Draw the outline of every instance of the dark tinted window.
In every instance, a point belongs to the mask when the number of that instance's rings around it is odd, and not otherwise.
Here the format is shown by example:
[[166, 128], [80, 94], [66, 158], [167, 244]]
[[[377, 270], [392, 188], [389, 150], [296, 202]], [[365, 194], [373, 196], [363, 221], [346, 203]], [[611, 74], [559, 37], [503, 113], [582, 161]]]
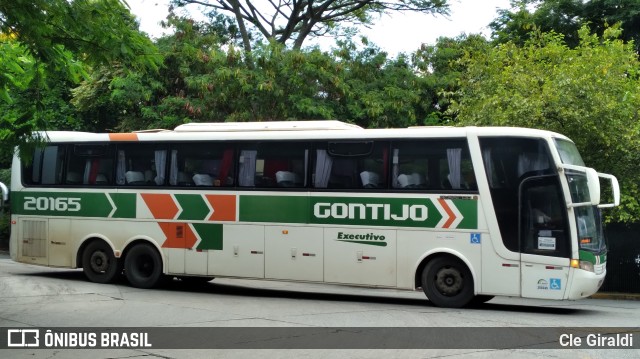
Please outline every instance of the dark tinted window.
[[74, 145], [70, 146], [71, 150], [68, 159], [64, 184], [71, 185], [110, 185], [114, 184], [114, 151], [113, 146], [105, 145]]
[[421, 140], [417, 141], [397, 141], [392, 143], [392, 187], [401, 190], [421, 189], [438, 190], [464, 190], [477, 191], [477, 186], [475, 176], [466, 140]]
[[65, 151], [66, 147], [63, 145], [53, 145], [35, 150], [31, 163], [25, 164], [23, 168], [23, 180], [25, 185], [58, 185], [63, 183], [63, 164], [65, 156]]
[[171, 163], [169, 183], [173, 186], [202, 186], [225, 187], [234, 186], [234, 150], [232, 144], [218, 143], [189, 143], [174, 145], [171, 151]]
[[168, 152], [165, 145], [137, 144], [124, 144], [118, 146], [116, 168], [116, 185], [139, 186], [159, 186], [167, 183], [166, 178], [168, 159]]
[[317, 188], [338, 189], [381, 189], [387, 187], [387, 183], [389, 159], [389, 148], [387, 142], [376, 142], [366, 141], [358, 142], [337, 142], [319, 143], [314, 151], [313, 180], [313, 187]]
[[250, 187], [267, 188], [274, 187], [301, 188], [306, 186], [307, 163], [310, 144], [297, 142], [262, 142], [264, 143], [242, 144], [239, 152], [238, 167], [238, 184], [242, 187]]
[[519, 186], [527, 178], [555, 173], [549, 154], [547, 143], [540, 139], [506, 137], [492, 137], [490, 138], [480, 138], [483, 161], [502, 238], [505, 245], [510, 251], [519, 251], [518, 230], [519, 196]]

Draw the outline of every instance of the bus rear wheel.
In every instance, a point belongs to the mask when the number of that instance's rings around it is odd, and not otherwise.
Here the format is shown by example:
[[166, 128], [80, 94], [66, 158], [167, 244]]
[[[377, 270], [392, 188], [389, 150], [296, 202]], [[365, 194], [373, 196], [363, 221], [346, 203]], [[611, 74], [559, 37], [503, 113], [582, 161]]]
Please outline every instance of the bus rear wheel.
[[470, 303], [474, 296], [474, 285], [471, 273], [467, 266], [459, 260], [448, 256], [441, 256], [433, 259], [427, 263], [422, 273], [421, 280], [422, 287], [428, 299], [435, 305], [440, 307], [457, 308], [463, 307]]
[[132, 286], [139, 288], [152, 288], [158, 285], [161, 281], [163, 277], [162, 259], [159, 253], [151, 244], [143, 243], [134, 245], [126, 255], [124, 264], [125, 274], [127, 279]]
[[120, 265], [111, 247], [105, 242], [101, 240], [94, 240], [87, 245], [83, 252], [82, 259], [82, 265], [84, 274], [90, 281], [98, 283], [107, 283], [112, 282], [118, 273]]

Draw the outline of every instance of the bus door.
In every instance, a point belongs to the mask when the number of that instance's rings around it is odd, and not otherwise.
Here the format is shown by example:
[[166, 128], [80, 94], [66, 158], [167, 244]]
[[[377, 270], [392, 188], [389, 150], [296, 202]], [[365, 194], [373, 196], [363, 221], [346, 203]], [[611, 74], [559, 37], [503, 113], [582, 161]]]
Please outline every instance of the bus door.
[[527, 177], [521, 182], [519, 190], [519, 229], [521, 260], [521, 292], [523, 297], [549, 299], [562, 299], [567, 285], [570, 265], [571, 242], [568, 221], [568, 214], [564, 202], [560, 182], [557, 174]]

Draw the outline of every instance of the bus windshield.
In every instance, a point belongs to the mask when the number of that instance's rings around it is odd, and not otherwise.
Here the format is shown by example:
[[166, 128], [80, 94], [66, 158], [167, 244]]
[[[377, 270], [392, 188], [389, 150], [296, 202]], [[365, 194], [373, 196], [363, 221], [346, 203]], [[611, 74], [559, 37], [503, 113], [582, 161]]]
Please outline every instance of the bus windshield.
[[586, 166], [576, 146], [573, 142], [567, 140], [559, 139], [555, 139], [555, 143], [561, 160], [563, 164], [575, 165], [580, 166]]
[[[596, 206], [575, 207], [575, 214], [578, 231], [578, 240], [580, 249], [594, 252], [601, 252], [605, 250], [606, 246], [604, 236], [602, 230], [600, 212]], [[578, 203], [590, 202], [590, 197], [586, 175], [582, 172], [566, 170], [566, 175], [573, 204]], [[556, 139], [555, 142], [561, 159], [564, 164], [583, 166], [585, 165], [574, 143], [566, 140]]]

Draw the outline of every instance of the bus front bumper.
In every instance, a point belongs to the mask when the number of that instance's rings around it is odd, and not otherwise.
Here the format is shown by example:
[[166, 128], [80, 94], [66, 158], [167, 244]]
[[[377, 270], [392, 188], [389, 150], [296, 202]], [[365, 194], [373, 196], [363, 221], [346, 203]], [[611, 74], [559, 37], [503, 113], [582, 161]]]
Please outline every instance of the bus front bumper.
[[606, 270], [599, 274], [581, 269], [573, 269], [573, 280], [571, 286], [566, 294], [566, 299], [573, 300], [589, 297], [597, 292], [604, 282], [606, 274]]

